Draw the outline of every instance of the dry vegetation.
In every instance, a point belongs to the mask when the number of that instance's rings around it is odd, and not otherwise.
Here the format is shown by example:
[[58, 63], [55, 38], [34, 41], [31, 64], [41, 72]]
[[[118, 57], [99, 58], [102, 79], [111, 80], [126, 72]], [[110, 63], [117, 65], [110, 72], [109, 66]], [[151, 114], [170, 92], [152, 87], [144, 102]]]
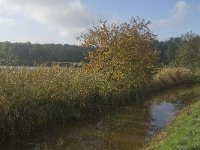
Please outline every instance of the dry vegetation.
[[[64, 123], [67, 121], [74, 119], [82, 119], [88, 112], [99, 112], [107, 108], [112, 107], [118, 103], [123, 103], [131, 94], [135, 99], [138, 94], [144, 95], [148, 88], [144, 86], [140, 88], [129, 91], [125, 89], [118, 89], [112, 88], [111, 84], [106, 80], [105, 75], [99, 74], [91, 74], [93, 75], [85, 74], [81, 69], [65, 68], [55, 66], [53, 67], [40, 67], [31, 70], [27, 69], [0, 69], [0, 129], [1, 141], [10, 139], [14, 140], [16, 137], [25, 136], [38, 129], [58, 123]], [[188, 83], [193, 81], [193, 75], [189, 70], [181, 68], [177, 69], [171, 69], [167, 68], [162, 70], [156, 76], [152, 85], [156, 89], [162, 88], [166, 86], [170, 86], [174, 84]]]
[[149, 21], [131, 18], [130, 24], [126, 23], [119, 24], [109, 24], [106, 22], [101, 22], [101, 25], [89, 30], [87, 34], [82, 34], [80, 38], [83, 42], [82, 46], [92, 49], [88, 57], [90, 62], [81, 68], [66, 68], [57, 66], [49, 67], [42, 66], [34, 69], [22, 69], [0, 68], [0, 141], [5, 141], [9, 139], [14, 140], [17, 138], [25, 136], [36, 130], [59, 123], [65, 123], [69, 120], [77, 119], [81, 119], [95, 112], [100, 112], [108, 108], [113, 108], [115, 105], [123, 103], [127, 100], [141, 100], [141, 97], [148, 93], [162, 88], [185, 83], [190, 83], [196, 81], [195, 76], [190, 70], [182, 68], [163, 68], [158, 73], [158, 55], [153, 46], [155, 37], [148, 27]]
[[159, 72], [155, 75], [151, 86], [153, 86], [159, 89], [182, 84], [192, 83], [196, 80], [197, 75], [193, 74], [195, 73], [190, 70], [191, 69], [183, 68], [168, 67], [162, 68], [161, 68]]

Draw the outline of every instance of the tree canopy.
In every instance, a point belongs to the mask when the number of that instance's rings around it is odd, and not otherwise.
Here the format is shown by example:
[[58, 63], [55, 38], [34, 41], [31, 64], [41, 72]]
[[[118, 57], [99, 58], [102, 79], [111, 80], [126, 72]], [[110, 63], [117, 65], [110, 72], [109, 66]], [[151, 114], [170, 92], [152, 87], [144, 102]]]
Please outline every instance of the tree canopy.
[[129, 87], [139, 86], [144, 83], [150, 80], [157, 70], [157, 63], [158, 57], [157, 53], [154, 48], [154, 41], [156, 36], [152, 33], [148, 27], [150, 22], [139, 18], [132, 18], [129, 23], [109, 23], [106, 21], [99, 21], [99, 25], [89, 29], [88, 33], [83, 33], [77, 38], [82, 41], [82, 47], [92, 49], [88, 54], [88, 59], [89, 63], [85, 67], [86, 71], [91, 73], [95, 73], [100, 72], [106, 75], [109, 82], [110, 82], [117, 88], [122, 88], [125, 86], [131, 86]]
[[192, 33], [188, 33], [183, 36], [182, 37], [182, 43], [179, 47], [177, 54], [175, 58], [174, 63], [177, 66], [186, 67], [194, 70], [199, 69], [200, 69], [200, 36], [196, 35]]
[[160, 60], [159, 62], [164, 65], [166, 65], [178, 67], [185, 67], [194, 70], [200, 69], [200, 36], [191, 32], [189, 32], [179, 37], [171, 38], [169, 40], [163, 41], [158, 41], [156, 40], [154, 44], [155, 44], [155, 48], [159, 51], [160, 56]]

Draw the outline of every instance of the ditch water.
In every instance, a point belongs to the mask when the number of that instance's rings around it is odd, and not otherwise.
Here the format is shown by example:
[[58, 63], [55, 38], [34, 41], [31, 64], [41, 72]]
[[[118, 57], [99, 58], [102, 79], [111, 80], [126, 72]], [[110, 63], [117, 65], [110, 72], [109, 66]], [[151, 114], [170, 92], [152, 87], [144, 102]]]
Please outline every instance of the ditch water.
[[112, 149], [125, 150], [131, 150], [138, 149], [146, 143], [150, 139], [160, 130], [166, 127], [169, 122], [173, 120], [178, 112], [185, 106], [194, 102], [196, 97], [200, 96], [200, 85], [194, 85], [190, 86], [184, 86], [166, 90], [147, 98], [142, 102], [136, 102], [122, 106], [120, 108], [107, 112], [101, 116], [96, 117], [83, 121], [72, 122], [66, 125], [62, 126], [58, 126], [44, 131], [36, 134], [30, 138], [25, 140], [17, 145], [9, 145], [1, 146], [0, 149], [4, 150], [108, 150]]

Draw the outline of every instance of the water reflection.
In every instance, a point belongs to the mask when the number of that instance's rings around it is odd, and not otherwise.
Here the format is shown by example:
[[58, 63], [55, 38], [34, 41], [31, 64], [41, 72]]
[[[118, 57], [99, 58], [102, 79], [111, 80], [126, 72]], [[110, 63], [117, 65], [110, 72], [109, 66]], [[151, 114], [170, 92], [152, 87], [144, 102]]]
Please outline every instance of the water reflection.
[[153, 96], [142, 103], [132, 103], [127, 106], [123, 106], [113, 111], [107, 113], [100, 117], [99, 117], [85, 121], [74, 122], [64, 126], [51, 129], [45, 131], [37, 134], [33, 138], [24, 140], [22, 144], [11, 146], [7, 146], [3, 149], [16, 150], [46, 150], [44, 149], [52, 150], [56, 149], [61, 150], [69, 150], [73, 149], [80, 150], [85, 150], [120, 149], [118, 150], [125, 149], [136, 149], [141, 146], [153, 135], [159, 130], [166, 127], [167, 123], [172, 120], [179, 110], [184, 106], [191, 102], [192, 97], [197, 97], [200, 93], [200, 86], [192, 86], [190, 87], [180, 87], [172, 90], [168, 90], [161, 92], [157, 95]]
[[174, 118], [175, 114], [179, 111], [179, 108], [177, 108], [181, 105], [180, 104], [172, 103], [164, 101], [165, 102], [163, 102], [159, 104], [157, 104], [151, 105], [151, 130], [149, 131], [149, 135], [151, 136], [155, 134], [158, 129], [162, 129], [162, 128], [166, 127], [167, 123]]

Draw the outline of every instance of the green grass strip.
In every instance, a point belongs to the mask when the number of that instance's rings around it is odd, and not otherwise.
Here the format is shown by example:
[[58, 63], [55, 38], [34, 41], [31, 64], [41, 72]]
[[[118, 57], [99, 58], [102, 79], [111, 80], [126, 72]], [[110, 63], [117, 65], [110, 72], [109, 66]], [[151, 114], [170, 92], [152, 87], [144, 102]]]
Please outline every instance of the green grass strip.
[[198, 100], [193, 104], [185, 108], [169, 126], [164, 130], [157, 135], [149, 144], [146, 148], [143, 149], [148, 150], [196, 150], [200, 150], [200, 98], [198, 98]]

